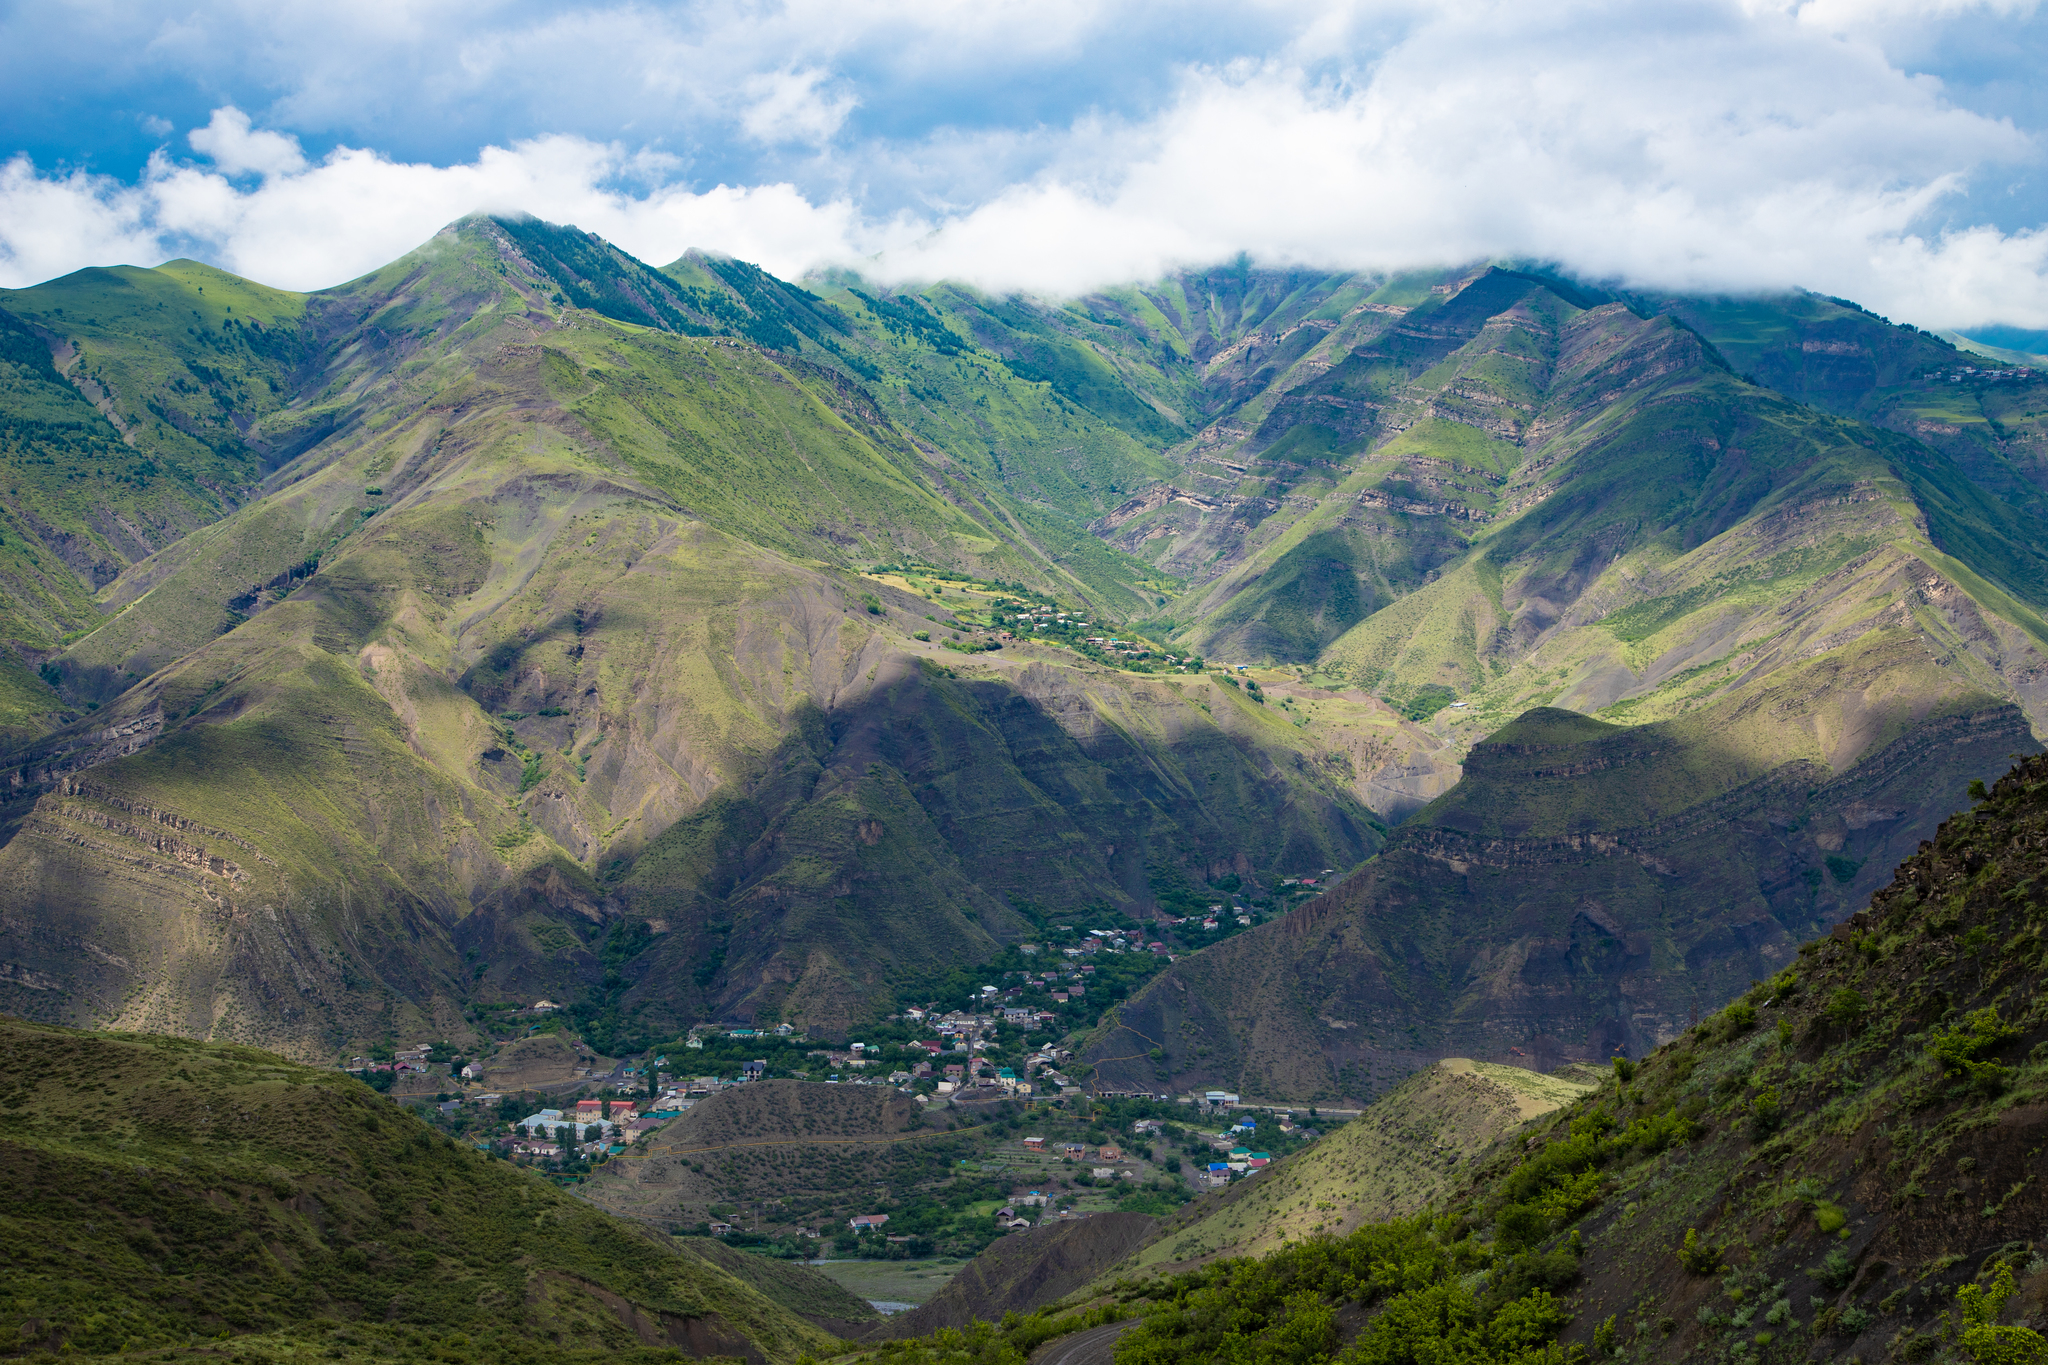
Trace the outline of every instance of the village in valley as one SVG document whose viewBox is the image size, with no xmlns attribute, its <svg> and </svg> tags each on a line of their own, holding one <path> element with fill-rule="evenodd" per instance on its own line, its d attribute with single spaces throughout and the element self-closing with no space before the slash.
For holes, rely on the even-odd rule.
<svg viewBox="0 0 2048 1365">
<path fill-rule="evenodd" d="M 1233 896 L 1143 925 L 1051 926 L 1041 942 L 1015 945 L 973 977 L 954 972 L 926 1003 L 904 1007 L 841 1041 L 815 1040 L 796 1022 L 696 1026 L 683 1037 L 618 1058 L 597 1052 L 571 1007 L 546 999 L 484 1017 L 493 1042 L 470 1056 L 444 1044 L 421 1043 L 348 1058 L 342 1064 L 455 1138 L 677 1235 L 709 1236 L 761 1254 L 820 1262 L 904 1262 L 933 1268 L 915 1289 L 887 1289 L 888 1296 L 934 1291 L 956 1265 L 1003 1235 L 1113 1211 L 1167 1214 L 1201 1193 L 1251 1178 L 1347 1116 L 1247 1104 L 1234 1092 L 1098 1093 L 1074 1058 L 1089 1029 L 1184 947 L 1184 933 L 1223 935 L 1269 915 L 1294 887 L 1273 898 Z M 719 1142 L 750 1094 L 794 1083 L 816 1104 L 833 1094 L 901 1109 L 903 1130 L 848 1128 L 829 1153 L 804 1131 L 747 1128 L 745 1143 Z M 818 1169 L 819 1179 L 765 1178 L 743 1159 L 714 1168 L 711 1152 L 781 1146 Z M 689 1170 L 675 1190 L 619 1202 L 665 1162 Z"/>
</svg>

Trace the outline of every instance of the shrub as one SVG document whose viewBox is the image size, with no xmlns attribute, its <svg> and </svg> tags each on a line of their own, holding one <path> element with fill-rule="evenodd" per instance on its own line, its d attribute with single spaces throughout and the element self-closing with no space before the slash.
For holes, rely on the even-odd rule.
<svg viewBox="0 0 2048 1365">
<path fill-rule="evenodd" d="M 1615 1140 L 1647 1155 L 1658 1154 L 1674 1144 L 1688 1141 L 1697 1135 L 1698 1129 L 1696 1124 L 1674 1111 L 1667 1111 L 1657 1115 L 1640 1117 L 1631 1123 Z"/>
<path fill-rule="evenodd" d="M 1545 1252 L 1530 1251 L 1514 1257 L 1497 1271 L 1487 1295 L 1488 1305 L 1503 1305 L 1526 1298 L 1533 1293 L 1547 1296 L 1570 1285 L 1580 1274 L 1579 1259 L 1567 1250 L 1558 1249 Z"/>
<path fill-rule="evenodd" d="M 1809 1272 L 1817 1282 L 1830 1289 L 1838 1291 L 1847 1286 L 1855 1275 L 1855 1262 L 1845 1249 L 1838 1247 L 1830 1251 L 1820 1266 L 1811 1268 Z"/>
<path fill-rule="evenodd" d="M 1819 1230 L 1824 1234 L 1833 1234 L 1839 1232 L 1847 1224 L 1847 1214 L 1844 1209 L 1834 1203 L 1822 1202 L 1815 1206 L 1814 1212 Z"/>
<path fill-rule="evenodd" d="M 1538 1209 L 1529 1205 L 1514 1205 L 1502 1210 L 1496 1221 L 1496 1238 L 1499 1248 L 1506 1253 L 1520 1252 L 1540 1242 L 1550 1232 L 1550 1220 Z"/>
<path fill-rule="evenodd" d="M 1617 1056 L 1612 1059 L 1613 1072 L 1619 1083 L 1625 1085 L 1633 1079 L 1636 1072 L 1636 1063 L 1625 1057 Z"/>
<path fill-rule="evenodd" d="M 1397 708 L 1406 719 L 1418 722 L 1427 720 L 1456 700 L 1457 693 L 1447 685 L 1433 683 L 1418 687 L 1409 700 L 1401 704 Z"/>
<path fill-rule="evenodd" d="M 1749 1128 L 1752 1138 L 1760 1141 L 1774 1133 L 1783 1125 L 1786 1115 L 1784 1107 L 1775 1087 L 1765 1087 L 1754 1096 L 1750 1103 Z"/>
<path fill-rule="evenodd" d="M 1851 988 L 1843 988 L 1833 992 L 1823 1012 L 1829 1022 L 1844 1027 L 1852 1026 L 1861 1019 L 1867 1008 L 1867 1002 L 1861 994 Z"/>
<path fill-rule="evenodd" d="M 1973 1012 L 1949 1028 L 1931 1033 L 1927 1045 L 1928 1054 L 1945 1077 L 1965 1079 L 1973 1088 L 1988 1094 L 2002 1093 L 2012 1074 L 2009 1068 L 1984 1059 L 1985 1055 L 2019 1035 L 2019 1030 L 2001 1019 L 1994 1005 Z"/>
<path fill-rule="evenodd" d="M 1697 1275 L 1711 1275 L 1719 1271 L 1725 1252 L 1719 1248 L 1710 1248 L 1701 1242 L 1696 1228 L 1689 1228 L 1682 1245 L 1676 1252 L 1681 1265 L 1690 1272 Z"/>
<path fill-rule="evenodd" d="M 1976 1284 L 1962 1285 L 1954 1293 L 1964 1325 L 1960 1342 L 1963 1354 L 1980 1365 L 2037 1365 L 2048 1360 L 2048 1340 L 2027 1327 L 1998 1325 L 1996 1318 L 2016 1290 L 2011 1265 L 2001 1262 L 1989 1288 Z"/>
<path fill-rule="evenodd" d="M 1745 1032 L 1754 1025 L 1756 1018 L 1756 1009 L 1746 1002 L 1739 1001 L 1728 1006 L 1721 1014 L 1730 1035 Z"/>
<path fill-rule="evenodd" d="M 1596 1354 L 1611 1356 L 1618 1354 L 1618 1330 L 1615 1316 L 1610 1315 L 1595 1328 L 1593 1336 L 1593 1349 Z"/>
</svg>

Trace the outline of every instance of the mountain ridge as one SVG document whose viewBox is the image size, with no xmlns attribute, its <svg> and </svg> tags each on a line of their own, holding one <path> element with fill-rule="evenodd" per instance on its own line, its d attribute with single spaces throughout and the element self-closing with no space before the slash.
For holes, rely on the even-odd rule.
<svg viewBox="0 0 2048 1365">
<path fill-rule="evenodd" d="M 476 216 L 338 289 L 289 296 L 196 267 L 80 277 L 0 299 L 49 345 L 73 322 L 108 410 L 134 430 L 156 384 L 188 404 L 163 429 L 252 471 L 223 516 L 72 592 L 71 622 L 96 586 L 96 630 L 19 644 L 20 723 L 8 748 L 0 996 L 25 1013 L 241 1036 L 315 1056 L 406 1027 L 462 1036 L 477 1000 L 567 995 L 667 1033 L 708 1017 L 801 1016 L 831 1034 L 886 1006 L 915 963 L 982 961 L 1047 915 L 1098 905 L 1150 917 L 1173 877 L 1217 899 L 1364 863 L 1417 805 L 1474 811 L 1495 778 L 1452 787 L 1477 740 L 1552 704 L 1682 736 L 1693 774 L 1741 768 L 1758 812 L 1797 808 L 1836 848 L 1751 838 L 1742 855 L 1770 885 L 1863 852 L 1850 771 L 1912 730 L 1962 725 L 1953 760 L 1888 758 L 1947 788 L 1987 774 L 1990 749 L 2040 729 L 2042 625 L 2020 427 L 1938 448 L 1861 420 L 1922 411 L 1949 348 L 1835 304 L 1786 304 L 1805 331 L 1763 333 L 1771 312 L 1625 300 L 1530 271 L 1478 266 L 1394 277 L 1217 269 L 1053 305 L 948 286 L 887 290 L 845 274 L 798 285 L 698 252 L 656 270 L 589 234 L 528 218 Z M 1847 806 L 1803 808 L 1707 731 L 1741 729 L 1758 705 Z M 1172 662 L 1128 666 L 1017 635 L 1023 604 L 1069 606 Z M 1891 369 L 1796 371 L 1825 412 L 1738 377 L 1843 333 Z M 1257 651 L 1258 631 L 1300 644 L 1241 678 L 1189 671 L 1187 649 Z M 962 576 L 950 591 L 883 573 L 914 561 Z M 1826 881 L 1782 931 L 1837 903 Z"/>
</svg>

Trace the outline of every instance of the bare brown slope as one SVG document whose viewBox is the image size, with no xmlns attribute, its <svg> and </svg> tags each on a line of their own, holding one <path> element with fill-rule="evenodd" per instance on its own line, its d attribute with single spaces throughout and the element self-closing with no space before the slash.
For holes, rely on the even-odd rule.
<svg viewBox="0 0 2048 1365">
<path fill-rule="evenodd" d="M 959 1158 L 973 1149 L 970 1140 L 952 1135 L 952 1118 L 943 1111 L 926 1114 L 907 1095 L 893 1088 L 777 1080 L 754 1083 L 711 1097 L 601 1168 L 582 1190 L 598 1206 L 664 1227 L 708 1221 L 712 1204 L 743 1207 L 766 1223 L 810 1222 L 816 1208 L 840 1203 L 851 1190 L 944 1181 Z"/>
<path fill-rule="evenodd" d="M 1120 1010 L 1118 1026 L 1090 1046 L 1098 1088 L 1152 1090 L 1220 1085 L 1252 1097 L 1302 1101 L 1369 1097 L 1440 1055 L 1526 1065 L 1640 1054 L 1792 957 L 1798 942 L 1837 920 L 1956 806 L 1967 783 L 2036 746 L 2018 709 L 1945 683 L 1929 690 L 1949 698 L 1930 713 L 1910 682 L 1927 661 L 1910 639 L 1828 655 L 1683 721 L 1631 730 L 1540 711 L 1474 749 L 1470 774 L 1347 882 L 1284 918 L 1176 964 Z M 1819 744 L 1850 711 L 1873 741 L 1896 735 L 1831 773 Z"/>
<path fill-rule="evenodd" d="M 1081 1288 L 1145 1243 L 1158 1221 L 1141 1213 L 1115 1212 L 1050 1223 L 1003 1237 L 973 1259 L 927 1303 L 889 1320 L 877 1336 L 900 1337 L 921 1335 L 948 1327 L 963 1327 L 973 1320 L 998 1321 L 1008 1312 L 1029 1313 Z"/>
</svg>

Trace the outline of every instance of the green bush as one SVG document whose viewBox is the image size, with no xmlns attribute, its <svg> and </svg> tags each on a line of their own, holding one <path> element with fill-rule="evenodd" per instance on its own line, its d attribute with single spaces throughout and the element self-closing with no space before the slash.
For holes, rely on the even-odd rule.
<svg viewBox="0 0 2048 1365">
<path fill-rule="evenodd" d="M 1418 722 L 1428 719 L 1442 710 L 1455 700 L 1457 695 L 1454 689 L 1444 684 L 1428 684 L 1417 688 L 1408 700 L 1398 705 L 1397 709 L 1407 719 Z"/>
<path fill-rule="evenodd" d="M 1785 1121 L 1786 1113 L 1776 1087 L 1765 1087 L 1752 1098 L 1749 1108 L 1748 1128 L 1753 1139 L 1761 1141 L 1779 1130 Z"/>
<path fill-rule="evenodd" d="M 1954 1294 L 1963 1323 L 1960 1343 L 1963 1354 L 1980 1365 L 2041 1365 L 2048 1360 L 2048 1340 L 2030 1328 L 1997 1324 L 1997 1318 L 2016 1290 L 2011 1265 L 2001 1262 L 1989 1287 L 1976 1284 L 1961 1285 Z"/>
<path fill-rule="evenodd" d="M 1819 1267 L 1810 1268 L 1809 1272 L 1817 1282 L 1830 1289 L 1838 1291 L 1847 1286 L 1855 1275 L 1855 1261 L 1844 1248 L 1837 1247 L 1830 1251 Z"/>
<path fill-rule="evenodd" d="M 1682 1244 L 1676 1254 L 1682 1266 L 1691 1273 L 1702 1276 L 1715 1274 L 1719 1271 L 1725 1254 L 1721 1248 L 1709 1248 L 1700 1239 L 1696 1228 L 1689 1228 Z"/>
<path fill-rule="evenodd" d="M 1867 1002 L 1861 994 L 1853 989 L 1846 987 L 1833 992 L 1823 1010 L 1824 1016 L 1830 1023 L 1843 1027 L 1853 1026 L 1862 1018 L 1867 1009 Z"/>
<path fill-rule="evenodd" d="M 1986 1054 L 2019 1036 L 2019 1030 L 2001 1019 L 1994 1005 L 1971 1013 L 1949 1028 L 1931 1033 L 1927 1045 L 1928 1054 L 1945 1077 L 1964 1079 L 1973 1088 L 1987 1094 L 2001 1093 L 2011 1081 L 2011 1069 L 1984 1059 Z"/>
<path fill-rule="evenodd" d="M 1513 1205 L 1501 1211 L 1496 1220 L 1496 1242 L 1501 1251 L 1511 1254 L 1525 1250 L 1539 1243 L 1550 1231 L 1550 1220 L 1543 1212 L 1529 1205 Z"/>
</svg>

